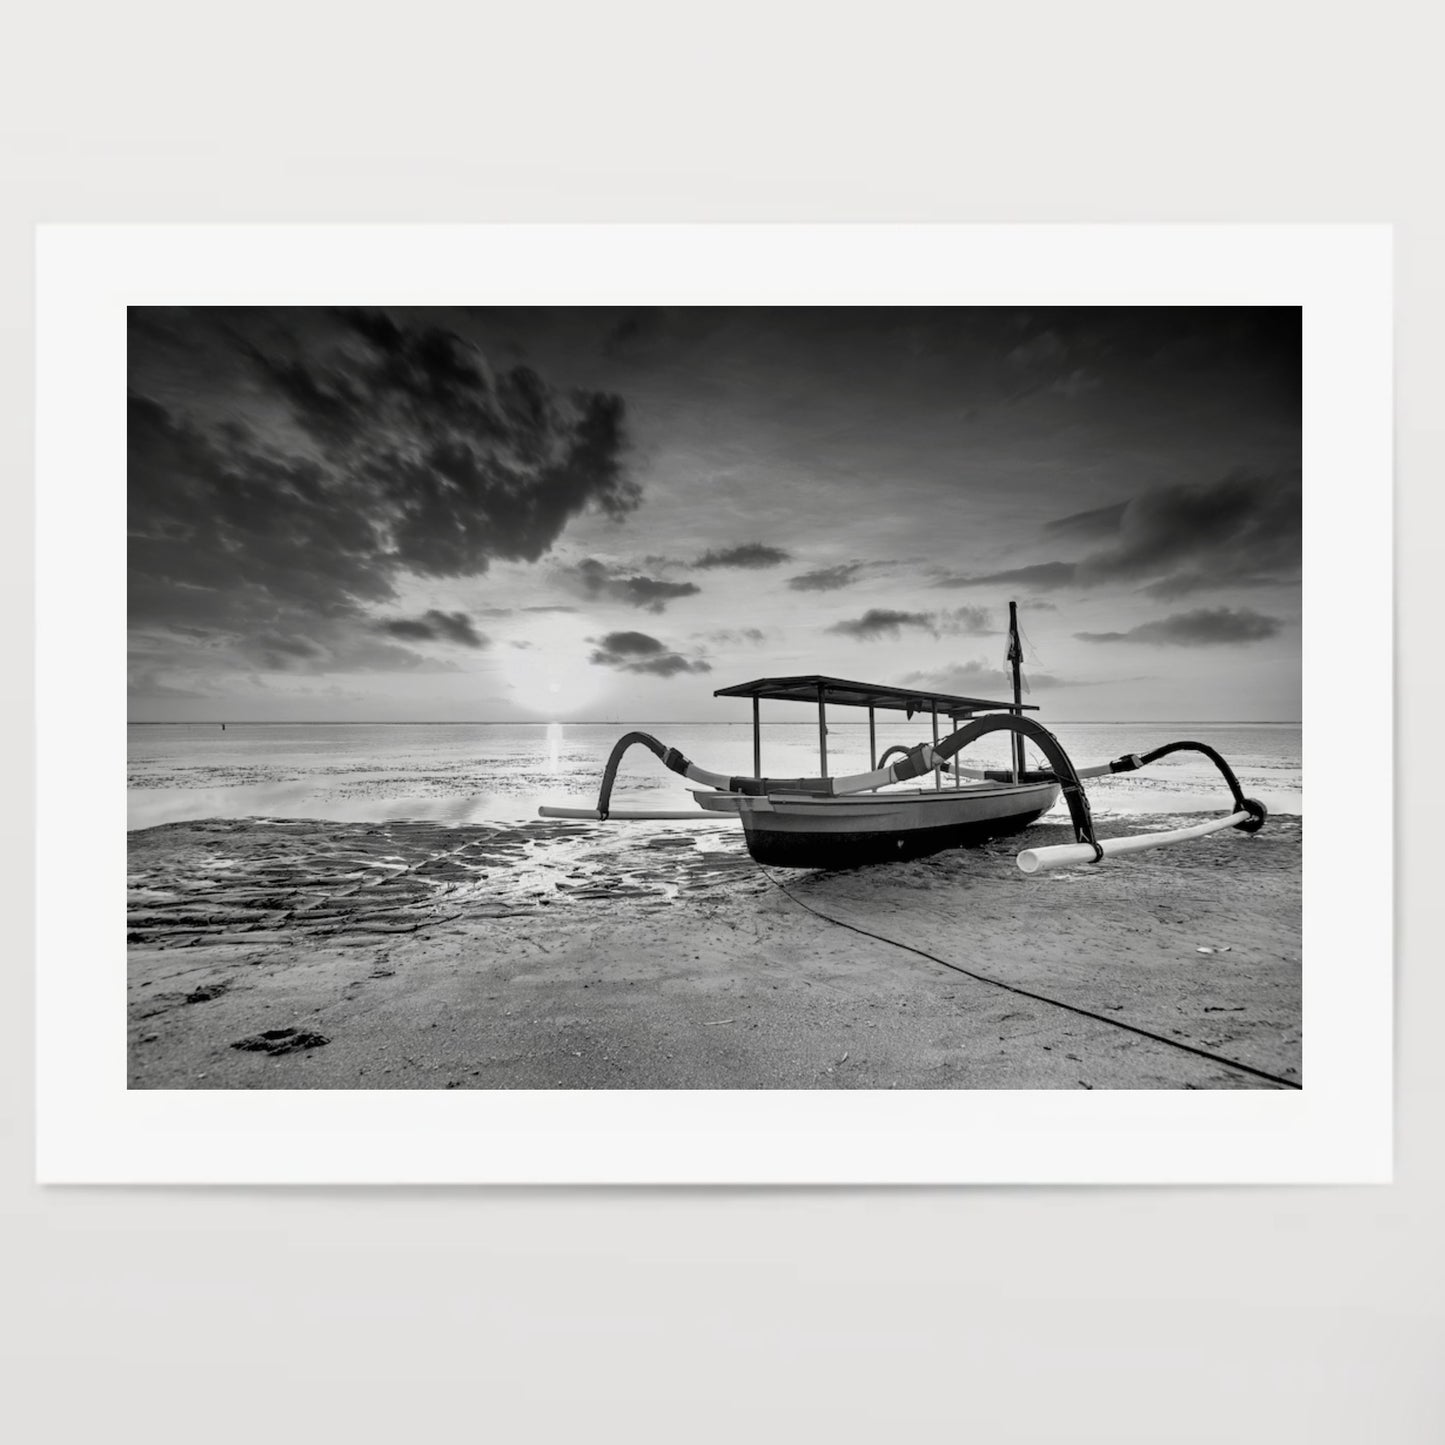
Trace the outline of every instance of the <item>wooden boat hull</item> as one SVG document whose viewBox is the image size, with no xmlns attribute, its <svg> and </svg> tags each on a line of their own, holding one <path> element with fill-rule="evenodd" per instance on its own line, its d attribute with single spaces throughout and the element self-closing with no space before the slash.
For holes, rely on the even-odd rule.
<svg viewBox="0 0 1445 1445">
<path fill-rule="evenodd" d="M 1057 783 L 987 784 L 971 787 L 829 797 L 728 795 L 727 812 L 735 806 L 743 824 L 750 854 L 760 863 L 782 867 L 841 868 L 921 857 L 954 847 L 967 847 L 1022 831 L 1052 806 L 1060 796 Z"/>
</svg>

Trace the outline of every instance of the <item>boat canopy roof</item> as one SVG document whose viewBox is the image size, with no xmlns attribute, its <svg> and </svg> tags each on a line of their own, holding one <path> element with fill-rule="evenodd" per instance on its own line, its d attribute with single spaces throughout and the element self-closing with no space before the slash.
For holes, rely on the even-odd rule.
<svg viewBox="0 0 1445 1445">
<path fill-rule="evenodd" d="M 877 708 L 903 711 L 910 717 L 916 713 L 931 713 L 934 709 L 953 718 L 978 712 L 1038 710 L 1035 705 L 995 701 L 937 692 L 853 681 L 820 675 L 801 675 L 789 677 L 766 678 L 716 690 L 714 696 L 742 697 Z"/>
</svg>

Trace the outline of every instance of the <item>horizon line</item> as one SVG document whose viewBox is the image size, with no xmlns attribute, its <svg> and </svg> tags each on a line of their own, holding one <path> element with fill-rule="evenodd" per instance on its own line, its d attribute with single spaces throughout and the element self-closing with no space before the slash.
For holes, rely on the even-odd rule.
<svg viewBox="0 0 1445 1445">
<path fill-rule="evenodd" d="M 620 715 L 611 718 L 525 719 L 217 719 L 127 720 L 127 726 L 525 726 L 577 725 L 592 726 L 645 721 L 665 726 L 724 725 L 751 726 L 751 719 L 661 719 L 642 716 L 626 717 Z M 1212 725 L 1302 725 L 1302 718 L 1269 719 L 1251 718 L 1172 718 L 1120 717 L 1114 718 L 1054 719 L 1055 725 L 1118 724 L 1138 723 L 1163 724 L 1206 723 Z M 817 718 L 768 720 L 766 726 L 801 726 L 816 728 Z M 830 718 L 829 725 L 847 721 Z M 914 718 L 930 716 L 920 711 Z M 855 725 L 866 726 L 862 720 Z"/>
</svg>

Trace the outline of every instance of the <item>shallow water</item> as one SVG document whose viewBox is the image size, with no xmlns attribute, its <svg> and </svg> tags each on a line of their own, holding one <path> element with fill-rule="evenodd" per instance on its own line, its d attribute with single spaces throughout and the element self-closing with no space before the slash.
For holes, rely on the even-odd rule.
<svg viewBox="0 0 1445 1445">
<path fill-rule="evenodd" d="M 750 723 L 615 723 L 551 724 L 233 724 L 136 724 L 129 727 L 128 826 L 132 829 L 201 818 L 261 816 L 367 822 L 410 820 L 458 824 L 531 820 L 542 803 L 593 808 L 606 759 L 617 737 L 629 730 L 647 731 L 710 770 L 737 775 L 754 771 Z M 1272 812 L 1302 812 L 1301 730 L 1298 724 L 1198 723 L 1065 723 L 1049 725 L 1080 767 L 1185 737 L 1210 744 L 1230 760 L 1248 796 L 1259 798 Z M 1101 817 L 1211 810 L 1228 802 L 1228 794 L 1209 760 L 1189 754 L 1173 756 L 1141 772 L 1096 780 L 1088 785 L 1094 813 Z M 694 806 L 686 785 L 643 748 L 627 753 L 614 790 L 613 807 L 687 809 Z M 762 766 L 772 776 L 815 775 L 819 758 L 816 722 L 765 723 Z M 867 722 L 829 722 L 829 772 L 866 771 L 870 760 Z M 878 722 L 876 748 L 916 744 L 931 735 L 927 719 Z M 1007 735 L 996 733 L 967 751 L 969 764 L 1007 766 Z"/>
</svg>

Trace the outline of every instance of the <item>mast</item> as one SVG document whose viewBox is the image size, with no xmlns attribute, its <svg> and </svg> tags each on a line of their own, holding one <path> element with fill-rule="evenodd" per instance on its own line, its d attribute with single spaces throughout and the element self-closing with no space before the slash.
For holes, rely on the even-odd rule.
<svg viewBox="0 0 1445 1445">
<path fill-rule="evenodd" d="M 1022 681 L 1021 674 L 1022 650 L 1018 633 L 1016 600 L 1009 601 L 1009 639 L 1006 660 L 1011 664 L 1013 689 L 1014 715 L 1021 716 Z M 1013 782 L 1019 782 L 1024 770 L 1023 739 L 1019 733 L 1011 733 L 1011 742 Z"/>
</svg>

